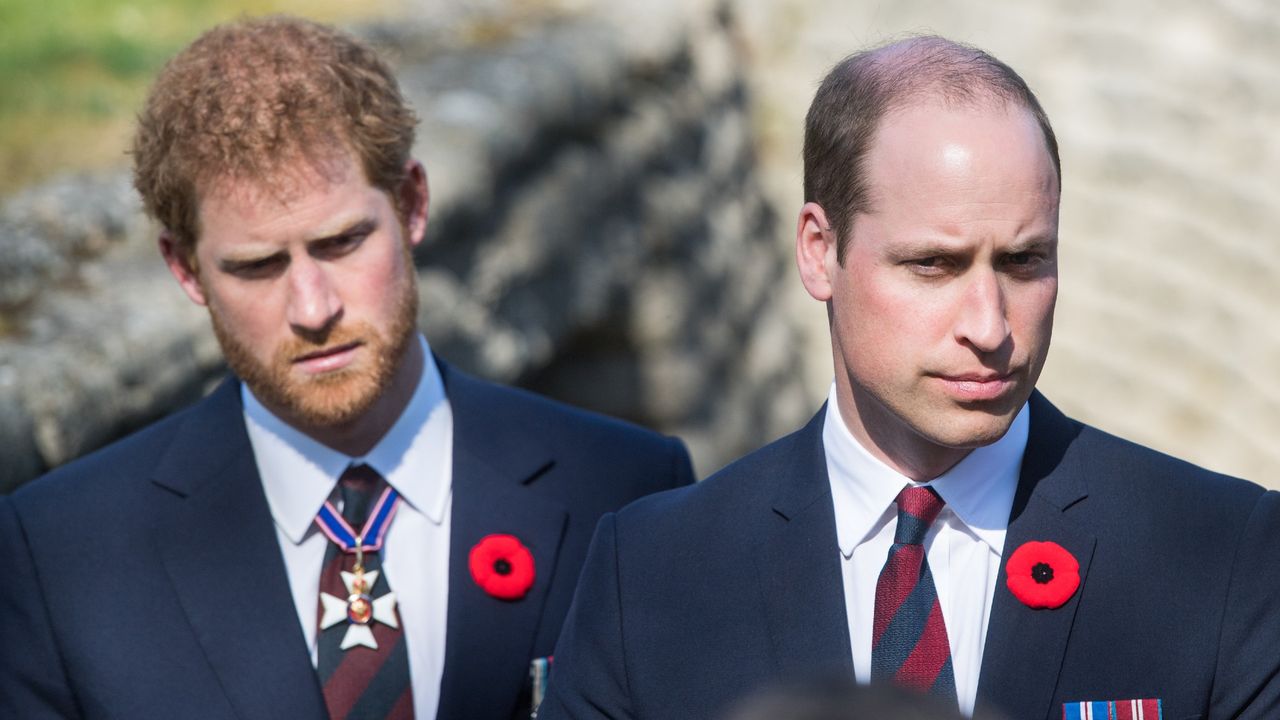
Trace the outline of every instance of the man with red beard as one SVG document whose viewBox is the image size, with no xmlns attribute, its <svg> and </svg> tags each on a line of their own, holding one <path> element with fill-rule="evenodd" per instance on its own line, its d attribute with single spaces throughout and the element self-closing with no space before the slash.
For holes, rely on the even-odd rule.
<svg viewBox="0 0 1280 720">
<path fill-rule="evenodd" d="M 435 358 L 416 328 L 417 292 L 412 250 L 425 236 L 429 196 L 425 169 L 410 154 L 416 122 L 388 69 L 371 50 L 343 33 L 305 21 L 277 18 L 215 27 L 170 61 L 151 90 L 135 140 L 135 184 L 161 228 L 160 253 L 188 298 L 205 308 L 234 377 L 192 407 L 0 499 L 0 542 L 8 562 L 0 595 L 0 718 L 510 718 L 529 713 L 531 669 L 544 671 L 598 516 L 644 494 L 692 481 L 688 456 L 681 442 L 468 377 Z"/>
</svg>

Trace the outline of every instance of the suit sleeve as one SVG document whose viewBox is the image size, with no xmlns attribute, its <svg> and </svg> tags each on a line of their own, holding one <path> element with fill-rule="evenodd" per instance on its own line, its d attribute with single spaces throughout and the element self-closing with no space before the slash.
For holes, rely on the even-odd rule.
<svg viewBox="0 0 1280 720">
<path fill-rule="evenodd" d="M 556 646 L 547 694 L 537 712 L 538 720 L 609 718 L 614 719 L 632 718 L 629 683 L 625 663 L 616 546 L 615 515 L 607 514 L 600 521 L 591 544 L 568 617 Z"/>
<path fill-rule="evenodd" d="M 1247 523 L 1234 560 L 1219 646 L 1219 655 L 1211 698 L 1210 718 L 1255 719 L 1280 718 L 1280 493 L 1269 491 L 1260 496 Z"/>
<path fill-rule="evenodd" d="M 11 499 L 0 495 L 0 551 L 5 561 L 5 578 L 0 583 L 0 712 L 0 718 L 20 718 L 27 720 L 71 719 L 82 717 L 75 705 L 55 642 L 35 567 L 24 532 Z"/>
</svg>

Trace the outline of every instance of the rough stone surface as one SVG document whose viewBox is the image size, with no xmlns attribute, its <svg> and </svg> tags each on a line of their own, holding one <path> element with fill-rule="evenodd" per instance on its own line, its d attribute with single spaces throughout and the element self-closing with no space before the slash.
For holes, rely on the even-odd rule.
<svg viewBox="0 0 1280 720">
<path fill-rule="evenodd" d="M 106 174 L 65 176 L 20 193 L 0 204 L 0 329 L 47 287 L 76 283 L 82 261 L 98 256 L 140 230 L 139 201 L 130 186 L 127 172 L 115 172 Z"/>
</svg>

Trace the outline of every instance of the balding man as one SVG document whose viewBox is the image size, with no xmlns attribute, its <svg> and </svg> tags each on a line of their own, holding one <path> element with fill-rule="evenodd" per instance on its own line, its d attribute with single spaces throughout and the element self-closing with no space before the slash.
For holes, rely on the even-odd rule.
<svg viewBox="0 0 1280 720">
<path fill-rule="evenodd" d="M 806 117 L 805 203 L 799 214 L 795 254 L 803 287 L 827 308 L 835 372 L 827 403 L 805 428 L 731 465 L 696 487 L 653 496 L 601 520 L 561 641 L 541 718 L 709 718 L 756 685 L 785 676 L 830 673 L 912 687 L 945 699 L 967 715 L 992 709 L 1016 720 L 1076 718 L 1277 718 L 1280 710 L 1280 494 L 1145 449 L 1067 418 L 1034 389 L 1048 352 L 1058 283 L 1059 158 L 1049 119 L 1023 80 L 1009 67 L 981 51 L 934 37 L 911 39 L 851 56 L 826 76 Z"/>
</svg>

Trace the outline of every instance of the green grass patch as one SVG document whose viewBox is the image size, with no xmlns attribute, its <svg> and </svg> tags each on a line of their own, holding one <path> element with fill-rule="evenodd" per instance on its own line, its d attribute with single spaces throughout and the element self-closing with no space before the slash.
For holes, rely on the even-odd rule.
<svg viewBox="0 0 1280 720">
<path fill-rule="evenodd" d="M 149 82 L 164 61 L 210 26 L 242 16 L 286 12 L 337 23 L 389 15 L 405 6 L 392 0 L 369 1 L 299 0 L 0 0 L 0 193 L 9 192 L 60 171 L 105 166 L 122 162 L 132 120 L 142 101 Z"/>
</svg>

